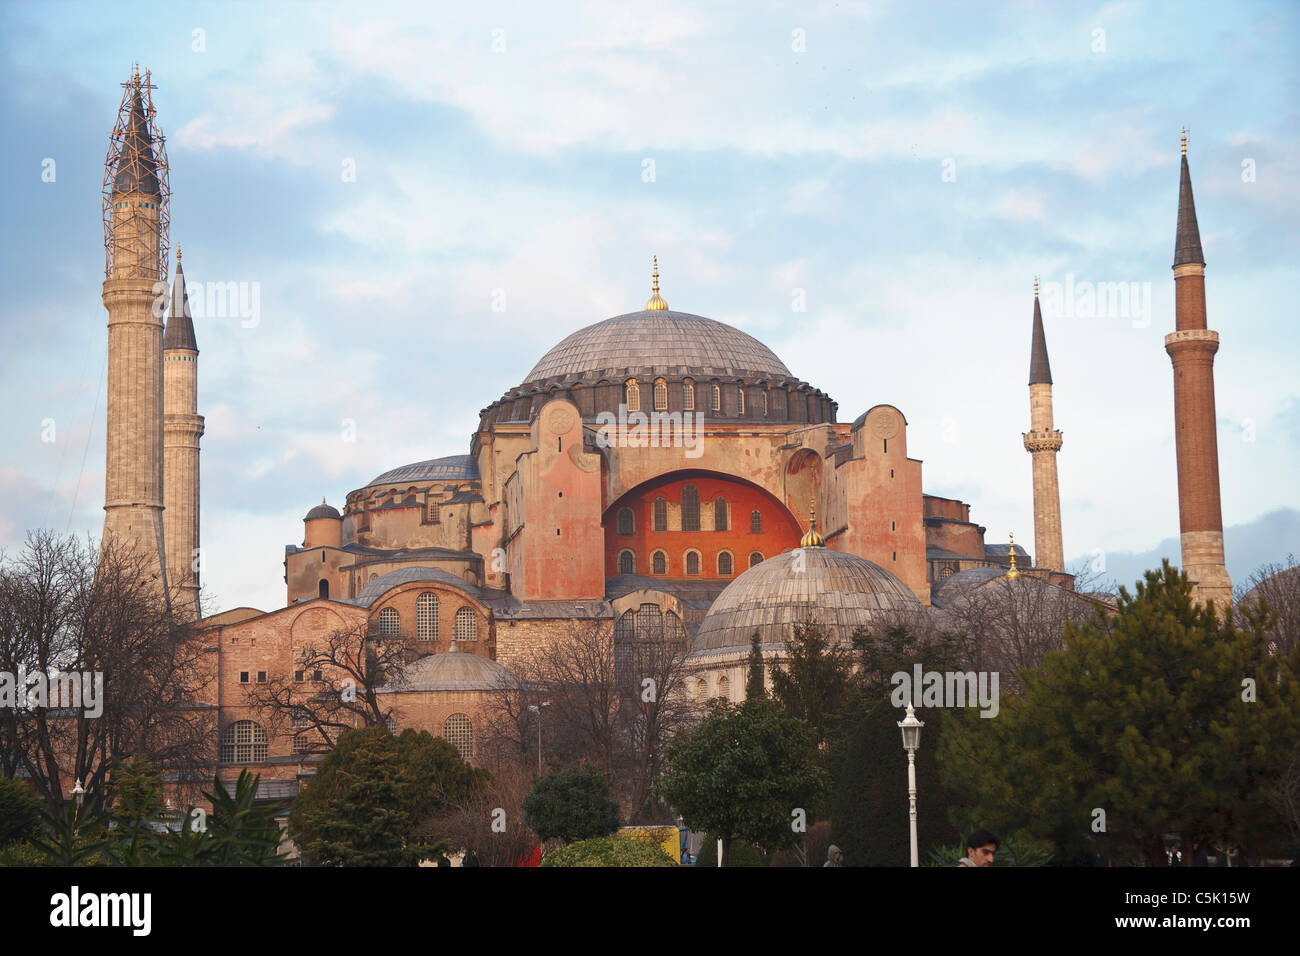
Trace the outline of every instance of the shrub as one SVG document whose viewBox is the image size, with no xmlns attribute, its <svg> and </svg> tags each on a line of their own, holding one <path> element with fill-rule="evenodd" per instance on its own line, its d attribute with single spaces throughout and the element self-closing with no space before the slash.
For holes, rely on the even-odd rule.
<svg viewBox="0 0 1300 956">
<path fill-rule="evenodd" d="M 678 866 L 677 862 L 660 847 L 635 838 L 610 837 L 599 837 L 579 841 L 553 850 L 544 857 L 541 865 L 545 867 L 641 867 Z"/>
</svg>

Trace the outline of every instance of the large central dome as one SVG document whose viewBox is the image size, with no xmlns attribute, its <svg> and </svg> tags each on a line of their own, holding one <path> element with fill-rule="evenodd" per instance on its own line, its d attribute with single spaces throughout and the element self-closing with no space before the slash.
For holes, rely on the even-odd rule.
<svg viewBox="0 0 1300 956">
<path fill-rule="evenodd" d="M 527 376 L 524 385 L 560 378 L 609 378 L 620 381 L 628 373 L 694 374 L 700 376 L 756 377 L 784 380 L 794 378 L 784 364 L 767 346 L 739 329 L 702 316 L 665 310 L 631 312 L 610 318 L 575 331 L 546 353 Z"/>
</svg>

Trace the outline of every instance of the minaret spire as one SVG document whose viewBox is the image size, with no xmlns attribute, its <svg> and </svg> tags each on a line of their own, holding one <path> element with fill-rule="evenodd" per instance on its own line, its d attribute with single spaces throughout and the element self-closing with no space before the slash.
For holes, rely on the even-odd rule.
<svg viewBox="0 0 1300 956">
<path fill-rule="evenodd" d="M 198 615 L 200 538 L 199 461 L 200 439 L 204 432 L 204 418 L 197 413 L 197 367 L 199 351 L 196 342 L 179 249 L 169 313 L 162 341 L 163 371 L 164 529 L 169 583 L 178 591 L 175 606 L 179 611 L 192 617 Z"/>
<path fill-rule="evenodd" d="M 1036 276 L 1031 343 L 1029 385 L 1031 412 L 1031 431 L 1022 435 L 1025 449 L 1032 455 L 1035 549 L 1035 560 L 1038 567 L 1064 572 L 1064 563 L 1057 463 L 1057 455 L 1063 443 L 1062 433 L 1053 426 L 1052 381 L 1038 291 L 1038 282 Z"/>
<path fill-rule="evenodd" d="M 1195 600 L 1215 603 L 1222 614 L 1232 606 L 1232 584 L 1225 565 L 1218 465 L 1213 360 L 1219 346 L 1219 333 L 1208 329 L 1204 282 L 1205 266 L 1194 203 L 1184 129 L 1183 134 L 1174 267 L 1177 328 L 1164 339 L 1174 372 L 1175 434 L 1183 569 L 1193 583 Z"/>
</svg>

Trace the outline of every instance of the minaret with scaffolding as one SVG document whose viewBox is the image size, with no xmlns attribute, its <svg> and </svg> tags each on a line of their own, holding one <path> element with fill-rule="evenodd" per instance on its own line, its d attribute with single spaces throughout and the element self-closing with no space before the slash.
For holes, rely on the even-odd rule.
<svg viewBox="0 0 1300 956">
<path fill-rule="evenodd" d="M 163 457 L 162 318 L 167 282 L 170 190 L 164 139 L 156 125 L 149 72 L 141 76 L 137 67 L 126 84 L 106 157 L 102 199 L 107 270 L 101 298 L 108 313 L 108 349 L 105 513 L 104 544 L 135 548 L 147 555 L 165 593 L 167 585 L 163 516 Z"/>
</svg>

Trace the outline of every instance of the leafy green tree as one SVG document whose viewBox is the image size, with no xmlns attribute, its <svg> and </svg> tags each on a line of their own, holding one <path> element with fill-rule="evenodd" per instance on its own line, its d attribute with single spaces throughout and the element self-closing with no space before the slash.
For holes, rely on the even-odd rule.
<svg viewBox="0 0 1300 956">
<path fill-rule="evenodd" d="M 795 625 L 792 636 L 787 642 L 786 661 L 782 664 L 773 664 L 770 670 L 773 691 L 772 698 L 786 715 L 806 721 L 816 746 L 822 747 L 836 731 L 851 689 L 852 677 L 852 652 L 838 642 L 832 633 L 818 624 L 804 623 Z"/>
<path fill-rule="evenodd" d="M 636 839 L 604 836 L 585 839 L 554 849 L 543 858 L 541 865 L 545 867 L 666 867 L 677 866 L 678 862 L 668 855 L 661 846 Z"/>
<path fill-rule="evenodd" d="M 769 866 L 768 857 L 752 844 L 740 839 L 734 838 L 728 842 L 724 851 L 725 865 L 730 868 L 759 868 Z M 717 851 L 718 837 L 711 834 L 706 834 L 696 858 L 695 866 L 703 868 L 712 868 L 717 866 Z"/>
<path fill-rule="evenodd" d="M 442 793 L 481 778 L 451 764 L 449 782 L 420 779 L 421 768 L 448 768 L 449 760 L 427 733 L 403 744 L 383 727 L 365 727 L 344 731 L 305 790 L 295 800 L 290 810 L 289 827 L 305 856 L 313 861 L 352 866 L 413 866 L 423 859 L 434 859 L 454 849 L 447 840 L 424 841 L 417 836 L 417 829 L 427 816 L 437 812 Z"/>
<path fill-rule="evenodd" d="M 525 823 L 542 841 L 557 838 L 567 843 L 606 836 L 616 831 L 619 825 L 618 805 L 610 799 L 606 777 L 594 767 L 579 766 L 552 771 L 536 779 L 532 789 L 522 802 Z"/>
<path fill-rule="evenodd" d="M 11 778 L 0 778 L 0 846 L 28 839 L 37 835 L 41 823 L 42 803 L 29 786 L 19 780 Z"/>
<path fill-rule="evenodd" d="M 1300 731 L 1300 689 L 1296 652 L 1273 658 L 1266 648 L 1267 614 L 1246 610 L 1242 629 L 1192 600 L 1189 579 L 1165 561 L 1160 571 L 1148 571 L 1133 596 L 1121 587 L 1118 614 L 1067 628 L 1064 650 L 1048 655 L 1041 667 L 1023 674 L 1023 696 L 1004 698 L 996 720 L 953 712 L 946 715 L 940 755 L 946 782 L 970 795 L 974 805 L 960 822 L 1010 831 L 1026 827 L 1077 857 L 1102 812 L 1112 856 L 1164 864 L 1163 833 L 1180 832 L 1185 846 L 1236 843 L 1248 846 L 1271 835 L 1281 823 L 1260 780 L 1277 778 Z"/>
<path fill-rule="evenodd" d="M 746 689 L 746 699 L 762 698 L 766 696 L 764 673 L 764 665 L 761 650 L 761 639 L 759 633 L 755 632 L 751 638 L 751 647 L 748 662 Z"/>
<path fill-rule="evenodd" d="M 758 845 L 767 851 L 792 847 L 802 835 L 795 825 L 815 818 L 811 810 L 824 796 L 830 778 L 817 762 L 815 741 L 805 721 L 787 716 L 768 700 L 749 700 L 736 707 L 720 699 L 709 702 L 707 716 L 694 730 L 677 736 L 667 750 L 668 769 L 656 789 L 683 817 L 692 829 L 703 830 L 724 839 L 724 854 L 733 837 Z"/>
</svg>

